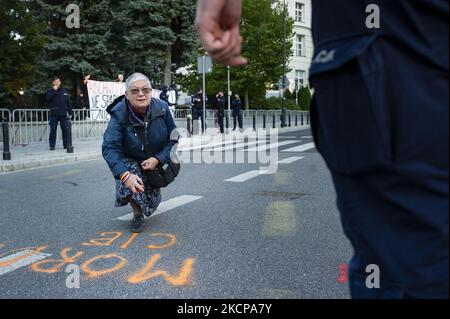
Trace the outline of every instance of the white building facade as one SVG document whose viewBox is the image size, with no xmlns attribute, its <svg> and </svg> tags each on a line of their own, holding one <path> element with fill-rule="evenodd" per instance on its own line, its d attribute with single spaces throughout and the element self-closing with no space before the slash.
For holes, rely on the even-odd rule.
<svg viewBox="0 0 450 319">
<path fill-rule="evenodd" d="M 299 88 L 301 86 L 305 87 L 309 85 L 308 79 L 309 77 L 309 69 L 311 65 L 314 50 L 311 30 L 312 20 L 311 22 L 312 11 L 311 0 L 276 0 L 281 4 L 285 3 L 287 7 L 289 16 L 294 20 L 293 54 L 287 69 L 292 70 L 286 74 L 289 81 L 289 88 L 292 93 L 296 88 L 296 82 Z"/>
<path fill-rule="evenodd" d="M 310 0 L 287 0 L 289 14 L 294 20 L 293 57 L 290 62 L 289 67 L 292 71 L 286 75 L 290 82 L 290 90 L 294 91 L 296 80 L 300 88 L 300 85 L 304 87 L 309 85 L 308 79 L 309 77 L 309 68 L 310 68 L 314 52 L 313 42 L 311 30 L 311 25 L 312 8 Z"/>
</svg>

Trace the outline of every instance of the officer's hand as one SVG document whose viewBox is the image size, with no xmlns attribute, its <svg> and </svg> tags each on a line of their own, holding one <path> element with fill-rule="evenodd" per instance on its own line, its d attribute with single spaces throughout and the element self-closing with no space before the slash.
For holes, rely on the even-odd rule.
<svg viewBox="0 0 450 319">
<path fill-rule="evenodd" d="M 155 170 L 159 163 L 159 160 L 153 157 L 150 158 L 142 162 L 141 165 L 144 170 Z"/>
<path fill-rule="evenodd" d="M 143 182 L 140 177 L 136 176 L 138 175 L 131 174 L 129 178 L 125 184 L 126 187 L 134 193 L 141 193 L 145 190 Z"/>
<path fill-rule="evenodd" d="M 204 48 L 208 53 L 214 62 L 226 65 L 235 66 L 246 64 L 247 60 L 241 56 L 241 52 L 242 38 L 240 34 L 241 0 L 199 0 L 198 5 L 196 19 L 196 28 Z"/>
</svg>

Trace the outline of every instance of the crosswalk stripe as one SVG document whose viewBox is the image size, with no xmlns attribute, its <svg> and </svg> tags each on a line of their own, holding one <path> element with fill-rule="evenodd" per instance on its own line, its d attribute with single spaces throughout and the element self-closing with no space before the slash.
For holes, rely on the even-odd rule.
<svg viewBox="0 0 450 319">
<path fill-rule="evenodd" d="M 215 143 L 211 143 L 203 145 L 195 145 L 190 147 L 186 147 L 177 149 L 177 151 L 182 152 L 187 152 L 200 149 L 207 149 L 221 145 L 225 145 L 230 144 L 236 142 L 233 140 L 227 140 L 225 141 L 219 141 Z"/>
<path fill-rule="evenodd" d="M 219 148 L 213 150 L 216 152 L 226 151 L 228 150 L 242 148 L 248 146 L 256 145 L 257 144 L 263 142 L 261 141 L 254 141 L 250 142 L 238 143 L 237 144 Z"/>
<path fill-rule="evenodd" d="M 278 161 L 278 164 L 290 164 L 295 162 L 304 158 L 305 157 L 290 157 L 288 158 L 287 158 L 283 160 Z"/>
<path fill-rule="evenodd" d="M 168 200 L 160 204 L 156 212 L 152 215 L 149 217 L 153 217 L 155 216 L 174 209 L 190 203 L 203 198 L 203 196 L 182 195 Z M 122 221 L 128 221 L 132 220 L 133 216 L 133 212 L 129 214 L 125 215 L 124 216 L 113 219 L 113 220 Z"/>
<path fill-rule="evenodd" d="M 313 149 L 316 147 L 314 143 L 309 143 L 305 144 L 291 148 L 281 151 L 283 152 L 303 152 L 308 150 Z"/>
<path fill-rule="evenodd" d="M 260 175 L 268 174 L 268 171 L 264 170 L 254 170 L 247 172 L 234 177 L 229 179 L 225 180 L 227 182 L 242 183 L 247 181 Z"/>
<path fill-rule="evenodd" d="M 296 140 L 294 141 L 289 141 L 279 142 L 268 144 L 266 144 L 252 148 L 250 148 L 246 151 L 251 152 L 262 152 L 267 150 L 270 149 L 278 148 L 278 147 L 292 144 L 300 142 L 301 141 Z"/>
<path fill-rule="evenodd" d="M 6 264 L 6 266 L 0 267 L 0 276 L 31 264 L 51 256 L 51 254 L 47 254 L 39 252 L 35 252 L 30 250 L 25 250 L 6 257 L 0 258 L 0 264 Z"/>
</svg>

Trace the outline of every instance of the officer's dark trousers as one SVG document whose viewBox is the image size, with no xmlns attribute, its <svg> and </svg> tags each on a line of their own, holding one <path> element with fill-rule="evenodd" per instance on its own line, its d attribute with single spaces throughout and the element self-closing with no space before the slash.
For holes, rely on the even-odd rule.
<svg viewBox="0 0 450 319">
<path fill-rule="evenodd" d="M 197 121 L 200 120 L 200 122 L 202 133 L 204 133 L 205 127 L 203 123 L 204 118 L 203 117 L 203 112 L 194 111 L 193 116 L 193 120 Z"/>
<path fill-rule="evenodd" d="M 51 116 L 50 119 L 50 129 L 49 144 L 51 148 L 54 148 L 56 144 L 57 129 L 58 123 L 59 122 L 61 126 L 63 142 L 63 146 L 66 147 L 68 143 L 67 142 L 67 135 L 68 121 L 66 116 Z"/>
<path fill-rule="evenodd" d="M 312 107 L 312 126 L 316 144 L 331 171 L 337 195 L 337 203 L 341 216 L 344 231 L 354 249 L 354 256 L 350 263 L 350 290 L 353 298 L 449 298 L 449 129 L 449 114 L 448 71 L 421 60 L 420 56 L 404 53 L 402 48 L 378 40 L 362 56 L 347 63 L 336 70 L 313 76 L 311 81 L 315 89 L 315 95 Z M 372 272 L 366 274 L 366 266 L 376 264 L 380 271 L 380 288 L 368 288 L 365 281 Z"/>
<path fill-rule="evenodd" d="M 221 133 L 224 134 L 224 114 L 220 114 L 219 112 L 218 117 L 218 123 L 220 130 Z"/>
<path fill-rule="evenodd" d="M 237 123 L 238 124 L 240 129 L 244 128 L 243 127 L 243 122 L 242 113 L 240 110 L 239 112 L 233 113 L 233 130 L 236 130 Z"/>
</svg>

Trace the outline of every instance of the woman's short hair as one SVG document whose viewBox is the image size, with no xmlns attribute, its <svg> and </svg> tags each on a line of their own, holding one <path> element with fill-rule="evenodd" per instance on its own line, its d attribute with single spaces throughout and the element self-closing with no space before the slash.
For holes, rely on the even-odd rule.
<svg viewBox="0 0 450 319">
<path fill-rule="evenodd" d="M 134 73 L 128 77 L 126 81 L 125 86 L 126 91 L 128 91 L 132 83 L 136 82 L 137 81 L 144 81 L 148 82 L 148 84 L 152 89 L 151 83 L 148 77 L 145 75 L 141 73 Z"/>
</svg>

